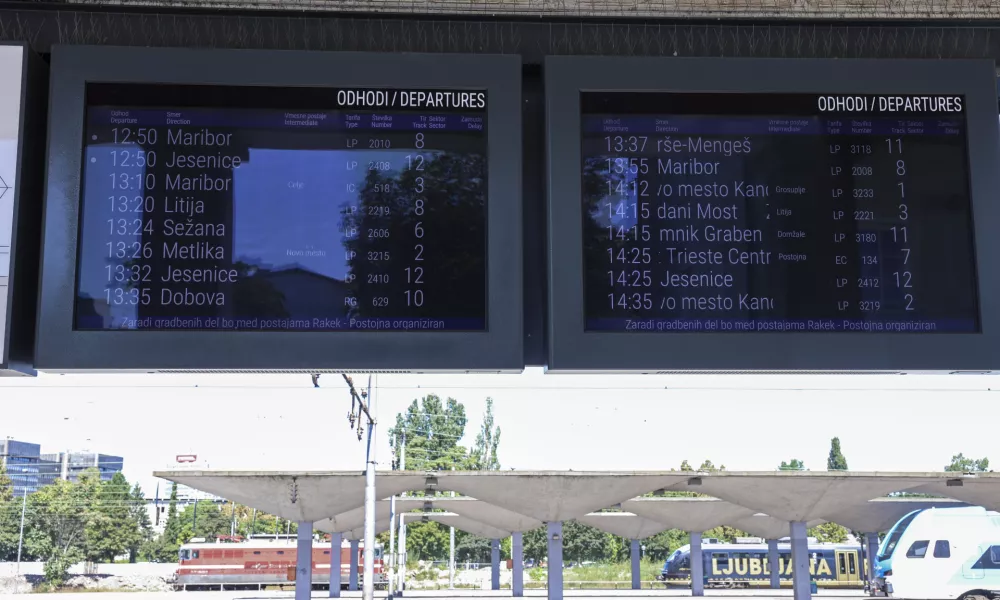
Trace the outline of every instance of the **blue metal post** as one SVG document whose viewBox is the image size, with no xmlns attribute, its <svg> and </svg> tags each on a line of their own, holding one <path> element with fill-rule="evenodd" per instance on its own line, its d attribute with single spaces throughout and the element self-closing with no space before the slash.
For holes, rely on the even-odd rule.
<svg viewBox="0 0 1000 600">
<path fill-rule="evenodd" d="M 351 549 L 349 583 L 349 591 L 358 591 L 358 583 L 359 575 L 358 570 L 359 564 L 359 540 L 355 539 L 350 541 Z"/>
<path fill-rule="evenodd" d="M 512 532 L 512 560 L 513 564 L 512 581 L 512 587 L 513 597 L 523 597 L 523 540 L 521 532 Z"/>
<path fill-rule="evenodd" d="M 702 552 L 702 532 L 690 532 L 690 570 L 691 576 L 692 596 L 704 596 L 704 566 Z"/>
<path fill-rule="evenodd" d="M 339 598 L 341 590 L 341 557 L 342 533 L 333 533 L 331 536 L 330 561 L 330 580 L 329 598 Z"/>
<path fill-rule="evenodd" d="M 547 522 L 547 529 L 548 537 L 547 544 L 548 556 L 547 579 L 548 588 L 547 593 L 548 600 L 563 600 L 563 554 L 562 521 Z"/>
<path fill-rule="evenodd" d="M 297 523 L 296 577 L 295 582 L 295 600 L 310 600 L 312 584 L 312 542 L 313 522 L 301 521 Z"/>
<path fill-rule="evenodd" d="M 630 544 L 631 562 L 631 567 L 632 589 L 635 590 L 641 589 L 640 563 L 641 555 L 640 541 L 637 539 L 632 539 Z"/>
<path fill-rule="evenodd" d="M 768 552 L 768 564 L 770 576 L 770 589 L 780 589 L 780 569 L 778 545 L 778 541 L 774 539 L 767 540 Z"/>
<path fill-rule="evenodd" d="M 811 600 L 810 581 L 810 564 L 807 543 L 807 534 L 806 523 L 799 521 L 790 522 L 792 564 L 793 574 L 793 594 L 794 600 Z"/>
</svg>

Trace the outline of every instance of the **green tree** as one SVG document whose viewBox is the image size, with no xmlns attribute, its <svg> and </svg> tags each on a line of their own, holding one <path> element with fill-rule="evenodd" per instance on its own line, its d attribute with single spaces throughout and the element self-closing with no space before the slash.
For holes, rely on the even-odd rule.
<svg viewBox="0 0 1000 600">
<path fill-rule="evenodd" d="M 188 542 L 193 538 L 204 538 L 210 541 L 222 535 L 228 535 L 230 531 L 230 521 L 221 509 L 220 505 L 210 500 L 200 500 L 185 507 L 178 517 L 180 524 L 180 537 L 177 541 L 181 544 Z"/>
<path fill-rule="evenodd" d="M 31 552 L 45 561 L 44 575 L 49 584 L 62 585 L 69 567 L 85 557 L 85 533 L 89 509 L 93 500 L 91 482 L 87 481 L 75 484 L 64 480 L 58 480 L 29 496 L 29 520 L 26 524 L 26 542 Z"/>
<path fill-rule="evenodd" d="M 782 461 L 781 465 L 779 466 L 779 470 L 786 471 L 802 471 L 806 470 L 803 462 L 798 459 L 794 458 L 789 462 Z"/>
<path fill-rule="evenodd" d="M 15 559 L 19 534 L 20 499 L 14 498 L 13 484 L 5 469 L 4 465 L 0 461 L 0 561 L 10 561 Z"/>
<path fill-rule="evenodd" d="M 465 468 L 468 464 L 468 451 L 457 442 L 463 437 L 467 419 L 464 405 L 452 397 L 443 401 L 438 395 L 430 394 L 419 400 L 414 400 L 405 413 L 397 414 L 396 423 L 388 432 L 394 451 L 394 468 L 399 468 L 399 459 L 403 450 L 402 445 L 405 436 L 406 470 L 445 470 Z"/>
<path fill-rule="evenodd" d="M 406 541 L 407 561 L 428 560 L 439 560 L 448 555 L 450 546 L 450 536 L 448 528 L 434 521 L 407 521 L 406 526 Z"/>
<path fill-rule="evenodd" d="M 492 471 L 501 469 L 497 452 L 501 431 L 499 426 L 494 426 L 494 418 L 492 410 L 493 404 L 492 398 L 486 398 L 486 409 L 480 431 L 475 440 L 475 444 L 470 453 L 469 468 L 473 470 L 479 470 Z"/>
<path fill-rule="evenodd" d="M 491 540 L 488 538 L 467 533 L 460 530 L 456 530 L 456 537 L 455 550 L 456 562 L 487 562 L 491 559 L 492 551 Z"/>
<path fill-rule="evenodd" d="M 839 437 L 834 437 L 831 441 L 831 446 L 828 458 L 827 467 L 828 470 L 847 470 L 848 466 L 847 461 L 842 452 Z"/>
<path fill-rule="evenodd" d="M 546 558 L 547 554 L 547 529 L 545 525 L 523 533 L 522 540 L 522 549 L 525 560 L 532 560 L 536 562 L 540 561 Z"/>
<path fill-rule="evenodd" d="M 843 543 L 848 540 L 849 530 L 841 525 L 832 522 L 829 522 L 813 527 L 808 530 L 808 535 L 815 538 L 818 542 L 825 543 Z"/>
<path fill-rule="evenodd" d="M 989 471 L 989 459 L 985 457 L 980 459 L 965 458 L 962 452 L 953 456 L 949 465 L 945 466 L 944 470 L 950 472 L 984 472 Z"/>
<path fill-rule="evenodd" d="M 750 537 L 748 533 L 731 526 L 723 525 L 703 532 L 703 537 L 708 538 L 715 538 L 724 543 L 731 543 L 735 542 L 736 538 L 743 537 Z"/>
<path fill-rule="evenodd" d="M 157 538 L 146 545 L 145 556 L 150 560 L 156 562 L 173 562 L 177 560 L 179 547 L 182 542 L 182 525 L 178 509 L 177 483 L 172 483 L 166 520 L 163 531 Z"/>
<path fill-rule="evenodd" d="M 127 547 L 130 563 L 137 562 L 142 547 L 153 540 L 153 530 L 146 504 L 146 499 L 140 484 L 136 483 L 129 495 L 129 516 L 131 521 L 135 526 L 135 534 L 129 541 Z"/>
<path fill-rule="evenodd" d="M 671 529 L 662 532 L 646 539 L 643 543 L 645 547 L 646 556 L 651 559 L 659 561 L 664 560 L 675 550 L 680 547 L 690 543 L 690 539 L 688 533 L 681 530 Z"/>
<path fill-rule="evenodd" d="M 123 555 L 139 540 L 139 523 L 133 518 L 130 499 L 130 487 L 124 476 L 120 472 L 115 474 L 110 481 L 100 483 L 98 474 L 93 474 L 90 481 L 78 484 L 95 486 L 94 500 L 90 507 L 85 530 L 85 553 L 87 561 L 98 562 L 113 562 L 116 557 Z"/>
<path fill-rule="evenodd" d="M 605 554 L 608 546 L 608 539 L 610 535 L 598 529 L 571 519 L 563 523 L 563 560 L 568 562 L 591 561 L 603 561 L 607 558 Z"/>
</svg>

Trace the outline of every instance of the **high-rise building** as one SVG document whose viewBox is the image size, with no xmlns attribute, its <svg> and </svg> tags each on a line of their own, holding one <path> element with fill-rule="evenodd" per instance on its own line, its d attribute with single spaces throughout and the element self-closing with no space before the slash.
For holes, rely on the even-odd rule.
<svg viewBox="0 0 1000 600">
<path fill-rule="evenodd" d="M 26 494 L 34 493 L 41 486 L 39 472 L 39 466 L 41 461 L 39 444 L 17 441 L 10 438 L 0 439 L 0 461 L 12 482 L 14 497 L 20 497 Z"/>
<path fill-rule="evenodd" d="M 39 479 L 42 485 L 47 485 L 58 479 L 68 480 L 73 482 L 77 481 L 80 475 L 90 469 L 97 469 L 101 481 L 110 481 L 115 473 L 123 471 L 123 457 L 89 452 L 61 452 L 59 453 L 41 455 Z"/>
</svg>

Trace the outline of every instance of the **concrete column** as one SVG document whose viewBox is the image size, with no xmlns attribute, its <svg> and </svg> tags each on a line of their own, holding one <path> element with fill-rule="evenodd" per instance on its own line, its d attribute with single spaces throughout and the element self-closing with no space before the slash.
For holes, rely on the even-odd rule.
<svg viewBox="0 0 1000 600">
<path fill-rule="evenodd" d="M 873 596 L 876 595 L 875 582 L 875 571 L 877 559 L 879 541 L 878 532 L 866 533 L 862 536 L 866 545 L 867 573 L 866 579 L 870 582 L 869 589 L 869 594 Z"/>
<path fill-rule="evenodd" d="M 295 600 L 310 600 L 312 584 L 312 542 L 313 522 L 301 521 L 297 525 L 297 544 L 295 590 Z"/>
<path fill-rule="evenodd" d="M 521 532 L 512 532 L 512 561 L 513 565 L 512 580 L 512 587 L 513 597 L 523 597 L 523 540 Z"/>
<path fill-rule="evenodd" d="M 548 564 L 547 570 L 548 600 L 563 600 L 563 554 L 562 521 L 547 523 L 548 538 L 547 542 Z"/>
<path fill-rule="evenodd" d="M 770 589 L 780 589 L 780 564 L 778 546 L 778 541 L 774 539 L 767 540 L 768 552 L 768 568 L 770 575 Z"/>
<path fill-rule="evenodd" d="M 350 540 L 351 550 L 349 580 L 349 591 L 358 591 L 358 582 L 359 544 L 359 540 Z"/>
<path fill-rule="evenodd" d="M 811 600 L 810 581 L 811 577 L 806 523 L 799 521 L 790 523 L 791 543 L 791 554 L 793 574 L 793 594 L 794 600 Z"/>
<path fill-rule="evenodd" d="M 342 533 L 333 533 L 331 536 L 330 559 L 330 577 L 329 598 L 339 598 L 341 594 L 341 581 L 342 559 L 341 555 L 342 537 Z"/>
<path fill-rule="evenodd" d="M 690 565 L 692 596 L 704 596 L 704 564 L 702 552 L 702 532 L 690 532 Z"/>
<path fill-rule="evenodd" d="M 632 589 L 637 590 L 641 589 L 640 566 L 641 555 L 640 542 L 637 538 L 630 541 L 631 567 Z"/>
<path fill-rule="evenodd" d="M 491 539 L 491 589 L 495 591 L 500 589 L 500 539 Z"/>
</svg>

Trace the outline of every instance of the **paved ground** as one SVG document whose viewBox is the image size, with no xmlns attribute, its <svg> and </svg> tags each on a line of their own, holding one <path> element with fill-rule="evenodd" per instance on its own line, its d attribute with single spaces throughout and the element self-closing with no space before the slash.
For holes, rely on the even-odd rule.
<svg viewBox="0 0 1000 600">
<path fill-rule="evenodd" d="M 266 592 L 244 591 L 240 592 L 146 592 L 114 593 L 92 592 L 84 594 L 31 594 L 30 600 L 66 600 L 70 596 L 80 595 L 82 600 L 280 600 L 294 597 L 293 592 Z M 690 597 L 690 593 L 682 590 L 630 591 L 611 592 L 599 590 L 566 591 L 565 598 L 603 598 L 621 600 L 632 598 L 673 598 Z M 496 592 L 472 590 L 457 590 L 433 592 L 408 592 L 404 598 L 415 600 L 494 599 L 507 599 L 511 597 L 509 591 Z M 792 591 L 753 590 L 747 591 L 707 590 L 705 598 L 717 597 L 732 600 L 748 599 L 757 600 L 789 600 Z M 866 597 L 859 591 L 831 591 L 817 593 L 816 598 L 832 598 L 858 599 Z M 527 598 L 545 598 L 545 590 L 525 590 Z M 353 600 L 360 598 L 360 592 L 343 592 L 342 598 Z M 317 600 L 328 598 L 328 592 L 314 592 L 313 598 Z M 0 596 L 4 600 L 25 600 L 23 596 Z M 376 600 L 386 600 L 383 592 L 376 594 Z"/>
</svg>

